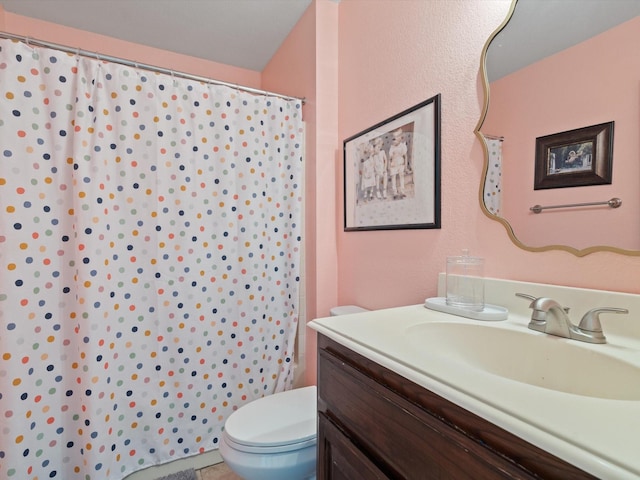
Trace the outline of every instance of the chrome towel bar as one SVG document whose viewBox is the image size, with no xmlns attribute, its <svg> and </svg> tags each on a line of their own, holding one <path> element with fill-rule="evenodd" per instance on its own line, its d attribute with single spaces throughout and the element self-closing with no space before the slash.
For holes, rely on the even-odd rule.
<svg viewBox="0 0 640 480">
<path fill-rule="evenodd" d="M 612 208 L 617 208 L 621 206 L 622 202 L 621 198 L 614 197 L 607 201 L 579 203 L 560 205 L 547 206 L 535 205 L 532 208 L 531 206 L 529 210 L 537 214 L 542 212 L 542 210 L 546 209 L 569 208 L 589 206 L 603 205 L 607 205 Z"/>
</svg>

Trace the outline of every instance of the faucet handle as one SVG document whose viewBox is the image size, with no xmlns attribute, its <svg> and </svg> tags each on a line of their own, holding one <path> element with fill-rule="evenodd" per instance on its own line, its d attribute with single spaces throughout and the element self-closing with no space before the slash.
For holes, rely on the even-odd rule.
<svg viewBox="0 0 640 480">
<path fill-rule="evenodd" d="M 585 314 L 580 322 L 579 327 L 580 330 L 596 333 L 602 333 L 602 328 L 599 317 L 600 313 L 608 313 L 627 314 L 629 313 L 628 309 L 608 307 L 604 307 L 602 308 L 595 308 L 589 311 Z"/>
<path fill-rule="evenodd" d="M 516 293 L 515 295 L 529 300 L 532 302 L 538 299 L 537 298 L 537 297 L 523 293 Z"/>
</svg>

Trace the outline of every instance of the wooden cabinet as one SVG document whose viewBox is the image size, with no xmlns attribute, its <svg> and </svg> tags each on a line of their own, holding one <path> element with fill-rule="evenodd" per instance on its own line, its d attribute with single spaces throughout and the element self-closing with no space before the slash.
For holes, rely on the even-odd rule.
<svg viewBox="0 0 640 480">
<path fill-rule="evenodd" d="M 318 338 L 318 398 L 319 420 L 318 455 L 318 479 L 346 480 L 399 479 L 490 479 L 501 478 L 524 479 L 576 479 L 595 478 L 588 474 L 391 371 L 320 334 Z"/>
</svg>

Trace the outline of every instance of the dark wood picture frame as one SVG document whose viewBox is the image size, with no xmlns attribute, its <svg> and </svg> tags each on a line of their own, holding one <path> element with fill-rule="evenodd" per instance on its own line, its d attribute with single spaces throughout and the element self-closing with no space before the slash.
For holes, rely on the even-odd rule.
<svg viewBox="0 0 640 480">
<path fill-rule="evenodd" d="M 439 94 L 345 140 L 343 145 L 344 161 L 344 231 L 358 231 L 404 229 L 440 229 L 440 175 L 441 127 L 440 94 Z"/>
<path fill-rule="evenodd" d="M 572 130 L 536 138 L 534 190 L 608 184 L 612 183 L 613 137 L 614 129 L 614 121 Z"/>
</svg>

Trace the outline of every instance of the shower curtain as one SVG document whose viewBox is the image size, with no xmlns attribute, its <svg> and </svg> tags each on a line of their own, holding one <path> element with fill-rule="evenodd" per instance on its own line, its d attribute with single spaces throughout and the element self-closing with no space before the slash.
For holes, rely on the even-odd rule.
<svg viewBox="0 0 640 480">
<path fill-rule="evenodd" d="M 502 146 L 503 140 L 500 138 L 490 138 L 485 136 L 488 152 L 488 166 L 484 188 L 484 203 L 488 211 L 495 215 L 500 216 L 501 210 L 501 195 L 502 155 Z"/>
<path fill-rule="evenodd" d="M 119 479 L 138 469 L 217 448 L 225 418 L 242 403 L 291 387 L 294 340 L 297 326 L 301 233 L 303 127 L 300 102 L 239 92 L 234 89 L 177 78 L 8 40 L 0 40 L 0 345 L 0 479 Z"/>
</svg>

